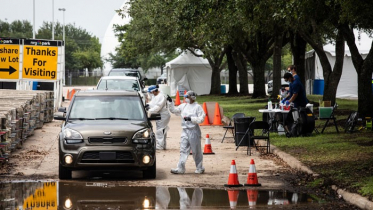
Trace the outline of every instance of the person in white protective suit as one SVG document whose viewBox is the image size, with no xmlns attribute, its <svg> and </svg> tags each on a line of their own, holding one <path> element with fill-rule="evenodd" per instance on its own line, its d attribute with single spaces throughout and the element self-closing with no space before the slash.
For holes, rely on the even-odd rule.
<svg viewBox="0 0 373 210">
<path fill-rule="evenodd" d="M 185 164 L 189 155 L 191 150 L 193 151 L 192 155 L 197 169 L 196 169 L 195 173 L 200 174 L 204 173 L 205 169 L 203 166 L 203 158 L 201 146 L 201 132 L 199 124 L 203 122 L 205 117 L 205 113 L 201 106 L 196 102 L 196 94 L 192 91 L 188 91 L 184 96 L 186 102 L 176 107 L 175 107 L 170 97 L 167 101 L 171 101 L 169 109 L 172 113 L 182 117 L 182 121 L 181 124 L 182 130 L 180 142 L 180 158 L 176 169 L 171 169 L 171 173 L 177 174 L 181 174 L 185 173 Z"/>
<path fill-rule="evenodd" d="M 154 95 L 154 96 L 150 102 L 150 103 L 145 106 L 146 110 L 147 108 L 149 117 L 151 113 L 158 113 L 161 115 L 161 119 L 156 121 L 156 130 L 155 134 L 156 138 L 156 149 L 161 150 L 165 150 L 166 148 L 166 142 L 167 132 L 169 128 L 168 125 L 169 124 L 171 115 L 170 114 L 167 107 L 167 101 L 166 96 L 161 93 L 158 89 L 158 86 L 154 85 L 153 85 L 148 88 L 148 92 L 149 92 Z"/>
<path fill-rule="evenodd" d="M 192 196 L 192 200 L 190 200 L 189 196 L 186 191 L 185 188 L 179 188 L 178 186 L 178 188 L 180 199 L 179 201 L 180 209 L 199 209 L 201 206 L 203 199 L 203 190 L 199 188 L 195 188 Z"/>
</svg>

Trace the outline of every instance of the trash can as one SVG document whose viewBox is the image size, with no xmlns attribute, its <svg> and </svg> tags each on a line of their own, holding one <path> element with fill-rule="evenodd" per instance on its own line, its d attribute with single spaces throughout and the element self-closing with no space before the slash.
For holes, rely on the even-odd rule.
<svg viewBox="0 0 373 210">
<path fill-rule="evenodd" d="M 225 85 L 221 85 L 221 89 L 220 87 L 221 91 L 221 94 L 226 94 L 226 86 Z"/>
<path fill-rule="evenodd" d="M 235 135 L 235 145 L 238 146 L 248 146 L 249 140 L 248 141 L 250 133 L 248 133 L 245 137 L 244 136 L 252 121 L 253 122 L 255 119 L 255 117 L 244 117 L 240 118 L 236 118 L 234 119 Z M 253 139 L 251 139 L 250 144 L 252 147 L 253 145 Z M 244 138 L 241 143 L 240 142 L 243 137 Z"/>
<path fill-rule="evenodd" d="M 313 89 L 313 94 L 318 95 L 323 95 L 324 89 L 324 80 L 320 79 L 316 79 L 314 80 Z"/>
</svg>

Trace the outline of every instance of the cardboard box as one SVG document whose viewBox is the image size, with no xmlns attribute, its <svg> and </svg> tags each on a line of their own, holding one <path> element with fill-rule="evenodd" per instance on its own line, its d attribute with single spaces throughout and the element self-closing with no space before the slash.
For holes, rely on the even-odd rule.
<svg viewBox="0 0 373 210">
<path fill-rule="evenodd" d="M 319 118 L 329 118 L 332 112 L 333 108 L 334 107 L 319 107 Z"/>
<path fill-rule="evenodd" d="M 326 107 L 331 107 L 331 101 L 323 101 L 323 106 Z"/>
</svg>

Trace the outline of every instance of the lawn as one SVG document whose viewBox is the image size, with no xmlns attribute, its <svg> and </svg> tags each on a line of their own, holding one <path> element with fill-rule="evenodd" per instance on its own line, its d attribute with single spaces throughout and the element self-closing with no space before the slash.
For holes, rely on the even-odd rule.
<svg viewBox="0 0 373 210">
<path fill-rule="evenodd" d="M 315 172 L 321 175 L 318 179 L 308 184 L 313 187 L 317 186 L 321 187 L 327 185 L 336 184 L 338 187 L 345 188 L 352 192 L 356 192 L 364 196 L 369 197 L 371 201 L 373 197 L 373 131 L 364 129 L 362 121 L 358 125 L 359 130 L 352 133 L 345 133 L 344 126 L 346 120 L 351 112 L 357 110 L 357 100 L 337 99 L 338 108 L 335 114 L 336 115 L 338 127 L 340 132 L 338 134 L 332 122 L 327 126 L 323 134 L 316 134 L 314 131 L 311 136 L 303 137 L 288 138 L 283 135 L 277 135 L 277 133 L 271 133 L 271 143 L 280 149 L 292 155 L 308 166 Z M 203 102 L 210 101 L 218 102 L 224 111 L 224 115 L 230 118 L 237 112 L 243 112 L 247 116 L 256 117 L 256 120 L 262 120 L 262 116 L 257 109 L 263 109 L 267 103 L 267 99 L 253 99 L 249 96 L 237 96 L 233 97 L 221 96 L 198 96 L 197 101 L 202 105 Z M 318 113 L 318 101 L 322 100 L 322 96 L 312 95 L 308 95 L 308 99 L 315 104 L 313 108 L 316 116 Z M 324 120 L 316 120 L 315 123 L 320 132 L 325 122 Z"/>
</svg>

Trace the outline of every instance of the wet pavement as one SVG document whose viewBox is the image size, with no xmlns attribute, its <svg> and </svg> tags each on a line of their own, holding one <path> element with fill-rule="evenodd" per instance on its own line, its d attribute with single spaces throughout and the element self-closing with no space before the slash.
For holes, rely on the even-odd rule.
<svg viewBox="0 0 373 210">
<path fill-rule="evenodd" d="M 109 209 L 113 210 L 126 209 L 230 209 L 237 208 L 274 209 L 317 209 L 323 205 L 324 201 L 315 199 L 316 197 L 305 194 L 283 191 L 264 191 L 252 188 L 248 188 L 244 190 L 223 190 L 198 188 L 164 187 L 138 187 L 124 186 L 117 182 L 96 181 L 36 182 L 16 182 L 0 183 L 0 209 L 18 210 L 61 209 L 90 209 L 94 210 Z"/>
</svg>

